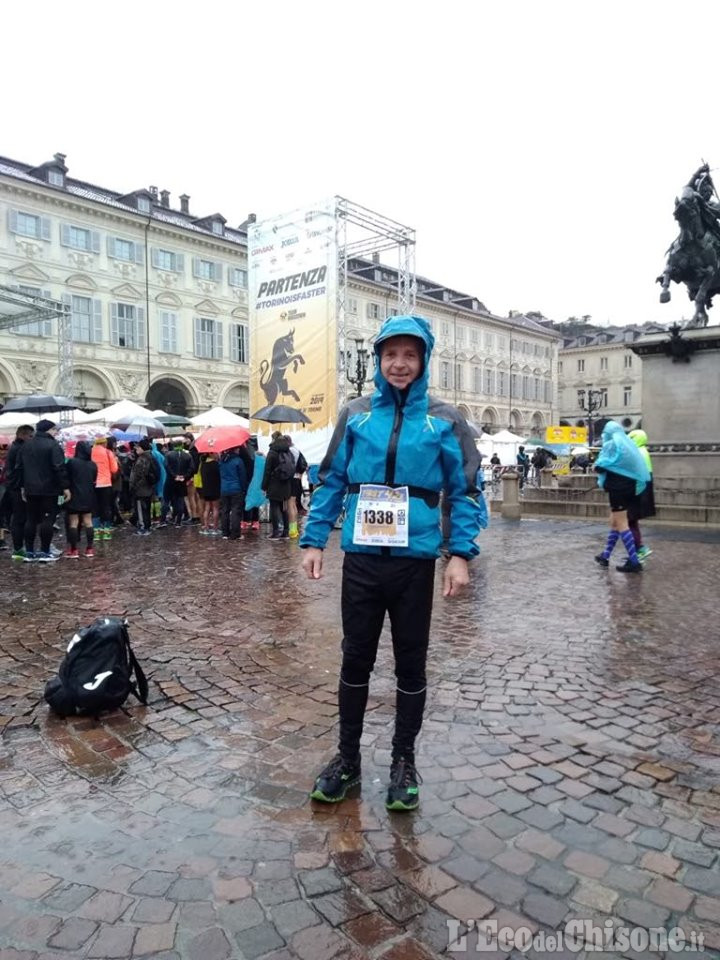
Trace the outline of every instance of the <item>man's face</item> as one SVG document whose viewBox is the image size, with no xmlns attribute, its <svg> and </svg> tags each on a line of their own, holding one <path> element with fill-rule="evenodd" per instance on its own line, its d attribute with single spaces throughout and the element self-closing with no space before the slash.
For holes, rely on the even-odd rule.
<svg viewBox="0 0 720 960">
<path fill-rule="evenodd" d="M 380 360 L 381 373 L 392 386 L 398 389 L 403 389 L 407 387 L 418 378 L 422 370 L 423 360 L 423 352 L 421 342 L 416 337 L 400 335 L 388 339 L 382 344 Z"/>
</svg>

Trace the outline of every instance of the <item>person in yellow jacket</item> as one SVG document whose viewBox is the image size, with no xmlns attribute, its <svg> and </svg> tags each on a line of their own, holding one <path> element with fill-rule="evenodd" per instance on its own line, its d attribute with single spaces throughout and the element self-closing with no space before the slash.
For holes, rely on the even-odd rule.
<svg viewBox="0 0 720 960">
<path fill-rule="evenodd" d="M 643 543 L 643 539 L 638 520 L 654 516 L 656 514 L 653 485 L 653 467 L 651 457 L 647 447 L 648 439 L 646 432 L 641 429 L 636 429 L 629 432 L 628 436 L 638 447 L 650 475 L 650 479 L 641 495 L 637 497 L 635 503 L 628 509 L 628 525 L 633 535 L 638 559 L 642 562 L 652 553 L 651 549 Z"/>
</svg>

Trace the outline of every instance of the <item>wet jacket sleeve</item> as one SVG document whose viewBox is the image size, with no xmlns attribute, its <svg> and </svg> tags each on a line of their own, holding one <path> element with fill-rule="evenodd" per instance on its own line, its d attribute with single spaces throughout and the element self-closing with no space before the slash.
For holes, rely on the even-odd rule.
<svg viewBox="0 0 720 960">
<path fill-rule="evenodd" d="M 470 560 L 480 552 L 476 541 L 482 522 L 482 509 L 478 500 L 479 492 L 476 485 L 476 478 L 480 460 L 472 435 L 463 421 L 459 418 L 452 422 L 452 429 L 444 433 L 441 453 L 444 478 L 444 488 L 451 506 L 449 553 Z"/>
<path fill-rule="evenodd" d="M 327 451 L 318 471 L 318 484 L 313 491 L 309 513 L 300 542 L 300 547 L 315 547 L 323 549 L 343 507 L 347 484 L 347 466 L 350 458 L 352 445 L 347 428 L 349 414 L 346 406 L 341 412 Z"/>
</svg>

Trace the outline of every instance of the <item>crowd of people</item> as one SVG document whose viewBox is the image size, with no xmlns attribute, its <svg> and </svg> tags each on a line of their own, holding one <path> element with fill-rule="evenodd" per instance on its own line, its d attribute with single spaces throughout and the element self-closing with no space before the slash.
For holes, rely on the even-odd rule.
<svg viewBox="0 0 720 960">
<path fill-rule="evenodd" d="M 80 541 L 84 540 L 83 557 L 94 558 L 95 540 L 111 540 L 115 529 L 131 525 L 142 538 L 157 528 L 195 526 L 202 535 L 238 541 L 246 534 L 260 534 L 260 509 L 269 502 L 272 541 L 289 540 L 299 537 L 298 518 L 305 515 L 303 477 L 309 469 L 305 458 L 289 436 L 274 432 L 267 456 L 258 453 L 256 439 L 219 453 L 199 454 L 192 433 L 162 442 L 143 438 L 135 442 L 119 443 L 114 436 L 79 441 L 67 450 L 58 441 L 58 424 L 43 418 L 36 426 L 20 425 L 12 443 L 0 445 L 0 550 L 12 550 L 13 561 L 52 563 L 63 555 L 72 560 L 80 557 Z M 66 546 L 64 551 L 52 545 L 53 536 L 64 527 Z"/>
</svg>

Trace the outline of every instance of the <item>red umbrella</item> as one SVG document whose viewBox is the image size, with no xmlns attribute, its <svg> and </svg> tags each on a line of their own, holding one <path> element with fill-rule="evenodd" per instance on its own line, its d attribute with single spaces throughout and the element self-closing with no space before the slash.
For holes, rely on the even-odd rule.
<svg viewBox="0 0 720 960">
<path fill-rule="evenodd" d="M 204 431 L 195 442 L 196 449 L 201 453 L 219 453 L 232 448 L 241 446 L 247 442 L 251 435 L 249 430 L 240 426 L 224 426 L 212 427 Z"/>
</svg>

